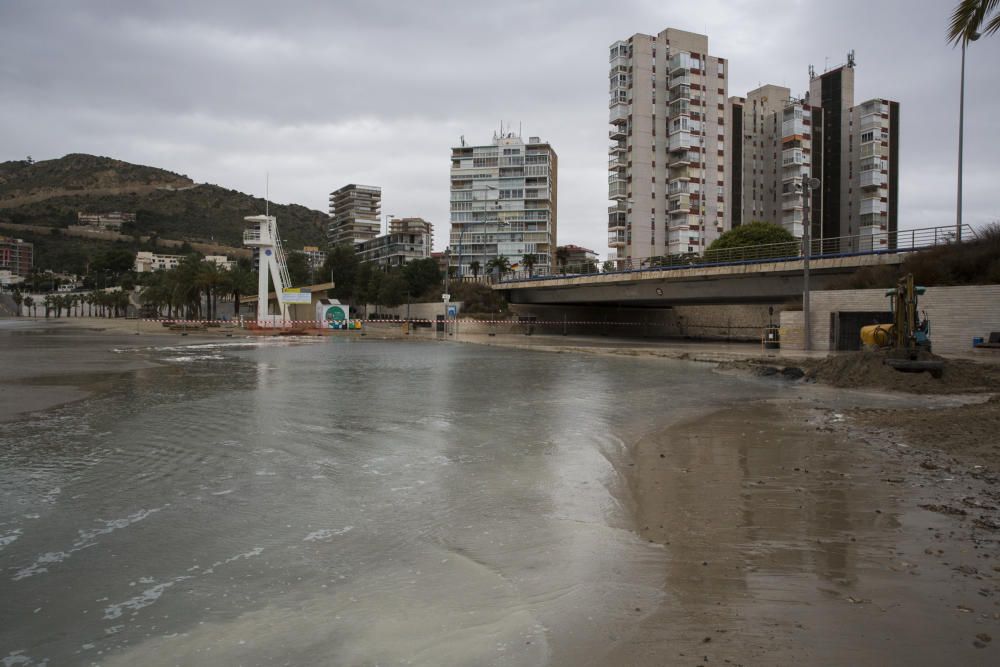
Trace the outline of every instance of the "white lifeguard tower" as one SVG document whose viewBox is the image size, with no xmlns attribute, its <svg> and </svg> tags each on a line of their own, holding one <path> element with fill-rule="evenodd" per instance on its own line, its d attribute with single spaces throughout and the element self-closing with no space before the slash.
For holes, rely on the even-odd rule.
<svg viewBox="0 0 1000 667">
<path fill-rule="evenodd" d="M 259 271 L 257 313 L 258 326 L 281 326 L 289 320 L 288 305 L 284 300 L 284 289 L 291 286 L 284 253 L 277 230 L 276 217 L 267 215 L 257 215 L 244 217 L 247 224 L 243 240 L 245 246 L 259 249 Z M 273 314 L 269 312 L 269 289 L 272 282 L 279 312 Z"/>
</svg>

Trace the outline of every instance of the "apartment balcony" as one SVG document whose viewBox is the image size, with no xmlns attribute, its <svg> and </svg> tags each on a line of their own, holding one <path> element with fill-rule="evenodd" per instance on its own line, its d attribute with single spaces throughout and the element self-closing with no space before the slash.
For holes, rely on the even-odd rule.
<svg viewBox="0 0 1000 667">
<path fill-rule="evenodd" d="M 691 148 L 695 146 L 696 142 L 693 136 L 689 132 L 683 131 L 670 134 L 668 145 L 668 151 L 672 153 L 678 151 L 682 151 L 686 152 Z"/>
<path fill-rule="evenodd" d="M 613 127 L 609 132 L 609 139 L 613 141 L 618 141 L 627 138 L 627 124 L 618 124 Z"/>
<path fill-rule="evenodd" d="M 787 120 L 782 122 L 782 137 L 791 137 L 804 135 L 808 133 L 807 127 L 801 119 L 797 119 L 795 120 Z"/>
<path fill-rule="evenodd" d="M 672 73 L 669 80 L 669 87 L 672 88 L 683 85 L 685 86 L 689 86 L 691 82 L 691 75 L 685 70 L 677 70 L 677 73 Z"/>
<path fill-rule="evenodd" d="M 681 100 L 690 100 L 691 96 L 690 86 L 685 85 L 681 85 L 676 87 L 672 87 L 670 90 L 668 100 L 671 103 Z"/>
<path fill-rule="evenodd" d="M 624 142 L 618 142 L 609 146 L 609 156 L 626 156 L 628 151 L 627 144 Z"/>
<path fill-rule="evenodd" d="M 623 55 L 617 55 L 610 57 L 609 64 L 610 71 L 614 71 L 618 68 L 628 68 L 629 60 L 627 56 Z"/>
<path fill-rule="evenodd" d="M 862 131 L 870 129 L 879 128 L 883 127 L 883 120 L 880 114 L 869 114 L 862 117 L 860 123 L 860 128 Z"/>
<path fill-rule="evenodd" d="M 860 207 L 859 211 L 860 215 L 879 214 L 886 212 L 887 208 L 887 204 L 879 199 L 873 198 L 866 199 L 862 199 L 860 203 Z"/>
<path fill-rule="evenodd" d="M 624 123 L 628 122 L 628 117 L 630 113 L 630 107 L 628 104 L 620 103 L 613 103 L 609 109 L 609 122 L 613 124 Z"/>
<path fill-rule="evenodd" d="M 609 91 L 609 106 L 619 102 L 624 102 L 628 99 L 629 95 L 628 87 L 616 81 L 611 84 Z"/>
<path fill-rule="evenodd" d="M 668 204 L 668 210 L 671 215 L 678 213 L 689 213 L 691 209 L 690 198 L 688 194 L 680 194 L 670 197 Z"/>
<path fill-rule="evenodd" d="M 806 162 L 806 158 L 800 149 L 793 149 L 791 150 L 786 150 L 782 152 L 782 165 L 783 169 L 800 169 Z"/>
<path fill-rule="evenodd" d="M 869 142 L 861 145 L 858 150 L 858 155 L 862 158 L 872 157 L 874 156 L 885 157 L 886 150 L 877 142 Z"/>
<path fill-rule="evenodd" d="M 608 247 L 624 247 L 627 243 L 626 231 L 622 230 L 611 232 L 608 233 Z"/>
<path fill-rule="evenodd" d="M 627 154 L 619 152 L 614 154 L 609 158 L 608 165 L 609 170 L 613 170 L 621 168 L 627 168 Z"/>
<path fill-rule="evenodd" d="M 617 211 L 609 214 L 608 223 L 608 231 L 623 230 L 626 228 L 626 213 Z"/>
<path fill-rule="evenodd" d="M 886 175 L 877 170 L 869 170 L 860 172 L 860 188 L 879 188 L 887 186 L 887 179 Z"/>
<path fill-rule="evenodd" d="M 668 184 L 668 196 L 671 196 L 679 194 L 688 194 L 692 192 L 692 186 L 690 182 L 681 180 L 671 180 Z"/>
<path fill-rule="evenodd" d="M 682 53 L 675 54 L 668 62 L 668 71 L 672 72 L 679 69 L 690 69 L 691 63 L 691 56 L 687 53 Z"/>
<path fill-rule="evenodd" d="M 668 113 L 671 118 L 690 114 L 690 103 L 685 99 L 681 99 L 669 105 Z"/>
<path fill-rule="evenodd" d="M 692 163 L 696 165 L 700 163 L 700 157 L 697 151 L 680 151 L 668 154 L 668 168 L 673 169 L 686 167 Z M 685 169 L 685 174 L 687 173 Z"/>
<path fill-rule="evenodd" d="M 622 180 L 617 180 L 609 182 L 609 199 L 619 199 L 624 200 L 627 196 L 627 183 Z"/>
<path fill-rule="evenodd" d="M 790 210 L 785 212 L 782 217 L 782 225 L 787 227 L 794 224 L 802 224 L 804 218 L 802 209 L 798 209 L 794 210 Z"/>
</svg>

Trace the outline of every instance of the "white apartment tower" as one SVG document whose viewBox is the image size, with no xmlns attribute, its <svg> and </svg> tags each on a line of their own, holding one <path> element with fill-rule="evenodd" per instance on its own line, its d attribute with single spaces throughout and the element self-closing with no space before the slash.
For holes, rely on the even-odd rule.
<svg viewBox="0 0 1000 667">
<path fill-rule="evenodd" d="M 553 270 L 557 241 L 557 199 L 558 165 L 556 153 L 548 143 L 531 136 L 526 144 L 517 134 L 509 133 L 495 134 L 490 145 L 468 146 L 463 139 L 460 146 L 452 148 L 451 165 L 450 235 L 449 240 L 450 258 L 448 266 L 460 275 L 472 275 L 471 262 L 477 262 L 483 275 L 489 260 L 505 255 L 511 265 L 517 266 L 528 253 L 536 257 L 534 272 L 543 275 Z"/>
<path fill-rule="evenodd" d="M 620 265 L 642 266 L 652 257 L 701 252 L 727 228 L 725 183 L 728 170 L 725 121 L 729 66 L 725 60 L 708 54 L 708 36 L 669 28 L 655 36 L 638 34 L 610 46 L 610 121 L 609 198 L 616 202 L 609 209 L 609 245 Z"/>
<path fill-rule="evenodd" d="M 788 88 L 774 85 L 765 85 L 748 93 L 745 98 L 733 97 L 729 99 L 727 123 L 732 166 L 728 180 L 728 227 L 759 221 L 780 225 L 797 238 L 802 237 L 804 225 L 805 181 L 810 177 L 812 141 L 811 108 L 802 100 L 793 98 Z"/>
</svg>

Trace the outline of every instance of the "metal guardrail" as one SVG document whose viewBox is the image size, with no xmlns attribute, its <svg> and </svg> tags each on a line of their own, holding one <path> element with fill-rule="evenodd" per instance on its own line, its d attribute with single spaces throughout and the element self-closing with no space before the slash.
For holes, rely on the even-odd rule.
<svg viewBox="0 0 1000 667">
<path fill-rule="evenodd" d="M 595 274 L 607 275 L 664 270 L 671 270 L 766 263 L 798 261 L 802 260 L 806 250 L 801 240 L 791 242 L 746 246 L 677 255 L 608 260 L 615 263 L 616 269 L 609 271 L 600 271 L 596 263 L 558 268 L 547 274 L 519 272 L 498 281 L 493 277 L 493 284 L 505 284 L 541 281 Z M 811 240 L 808 258 L 813 259 L 889 254 L 922 250 L 937 246 L 956 243 L 956 230 L 954 225 L 890 232 L 879 232 L 873 235 L 857 235 Z M 976 234 L 970 225 L 962 225 L 962 240 L 976 239 Z"/>
</svg>

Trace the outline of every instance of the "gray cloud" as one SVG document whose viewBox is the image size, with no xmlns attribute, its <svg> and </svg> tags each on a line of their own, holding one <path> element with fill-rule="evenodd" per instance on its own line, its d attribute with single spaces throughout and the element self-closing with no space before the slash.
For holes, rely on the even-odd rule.
<svg viewBox="0 0 1000 667">
<path fill-rule="evenodd" d="M 0 159 L 57 157 L 68 152 L 92 152 L 179 171 L 199 180 L 262 194 L 265 171 L 271 172 L 272 197 L 325 210 L 328 191 L 350 181 L 383 185 L 385 212 L 426 217 L 437 224 L 438 247 L 444 244 L 447 229 L 449 148 L 464 134 L 470 141 L 486 141 L 502 119 L 552 142 L 560 156 L 560 239 L 605 251 L 607 46 L 616 39 L 671 26 L 709 34 L 711 51 L 730 60 L 730 94 L 742 94 L 762 83 L 780 83 L 801 94 L 808 86 L 807 67 L 841 64 L 849 48 L 857 50 L 857 100 L 878 96 L 902 102 L 901 227 L 947 224 L 954 218 L 959 52 L 943 43 L 950 4 L 938 0 L 825 3 L 709 0 L 681 5 L 658 2 L 509 2 L 503 3 L 403 2 L 42 2 L 7 0 L 0 4 L 0 129 Z M 978 226 L 1000 217 L 1000 205 L 992 193 L 1000 124 L 993 112 L 998 96 L 994 63 L 1000 61 L 1000 37 L 990 37 L 971 46 L 968 67 L 966 220 Z"/>
</svg>

